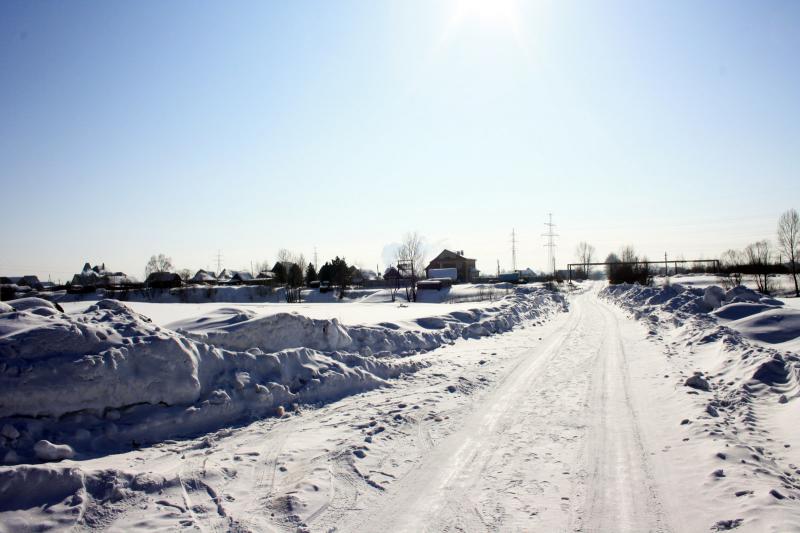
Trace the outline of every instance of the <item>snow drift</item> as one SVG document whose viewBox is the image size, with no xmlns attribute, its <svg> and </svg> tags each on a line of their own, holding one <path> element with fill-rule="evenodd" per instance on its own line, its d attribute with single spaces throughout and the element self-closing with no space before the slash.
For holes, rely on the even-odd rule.
<svg viewBox="0 0 800 533">
<path fill-rule="evenodd" d="M 732 378 L 725 382 L 726 386 L 739 386 L 746 382 L 748 391 L 762 390 L 764 385 L 774 392 L 795 396 L 799 395 L 800 356 L 795 351 L 800 339 L 800 311 L 784 308 L 782 302 L 741 286 L 725 291 L 716 285 L 703 289 L 675 285 L 659 288 L 630 285 L 609 286 L 601 291 L 602 296 L 627 309 L 649 326 L 651 335 L 659 335 L 660 327 L 676 327 L 686 346 L 701 345 L 721 340 L 724 351 L 740 357 L 726 359 L 721 373 Z M 781 379 L 772 379 L 779 374 Z"/>
<path fill-rule="evenodd" d="M 704 289 L 688 288 L 678 285 L 661 288 L 644 287 L 637 285 L 618 285 L 605 288 L 600 295 L 627 309 L 649 326 L 651 335 L 660 337 L 662 328 L 673 327 L 690 355 L 713 343 L 720 342 L 720 349 L 705 352 L 706 364 L 713 363 L 714 370 L 703 377 L 703 372 L 695 372 L 710 386 L 706 389 L 712 396 L 707 405 L 707 412 L 715 417 L 725 414 L 731 418 L 741 414 L 751 430 L 757 419 L 753 413 L 758 401 L 774 402 L 776 396 L 783 405 L 800 396 L 800 356 L 796 351 L 800 334 L 800 311 L 784 308 L 782 302 L 740 286 L 727 291 L 715 286 Z"/>
<path fill-rule="evenodd" d="M 677 375 L 681 381 L 676 384 L 676 395 L 690 395 L 697 410 L 692 418 L 687 417 L 681 423 L 693 428 L 692 438 L 709 438 L 725 445 L 716 458 L 733 461 L 753 480 L 762 479 L 774 485 L 768 496 L 770 502 L 788 498 L 794 500 L 800 498 L 800 485 L 792 474 L 797 473 L 796 460 L 787 451 L 796 438 L 797 399 L 800 395 L 800 357 L 797 353 L 800 311 L 784 308 L 781 302 L 740 286 L 728 291 L 715 286 L 704 289 L 684 287 L 678 284 L 662 288 L 623 285 L 606 287 L 600 294 L 630 311 L 648 327 L 651 340 L 662 345 L 671 372 L 663 377 Z M 736 492 L 737 498 L 750 492 Z"/>
<path fill-rule="evenodd" d="M 800 310 L 786 309 L 781 301 L 758 293 L 741 285 L 727 291 L 715 285 L 703 289 L 675 284 L 661 288 L 647 287 L 636 285 L 621 284 L 606 287 L 600 294 L 632 312 L 639 318 L 645 318 L 656 323 L 659 319 L 659 312 L 668 312 L 670 321 L 675 325 L 681 325 L 690 319 L 706 323 L 710 327 L 722 325 L 747 338 L 770 344 L 781 344 L 800 338 Z"/>
<path fill-rule="evenodd" d="M 474 338 L 507 331 L 524 320 L 534 319 L 566 305 L 562 295 L 542 290 L 519 289 L 492 307 L 453 312 L 442 316 L 415 319 L 412 330 L 395 323 L 385 322 L 375 326 L 357 326 L 343 325 L 336 319 L 313 319 L 301 315 L 286 313 L 262 316 L 249 310 L 232 307 L 219 309 L 199 317 L 172 323 L 169 328 L 196 340 L 231 350 L 244 350 L 255 348 L 268 352 L 303 346 L 325 352 L 342 350 L 376 355 L 404 355 L 433 349 L 459 338 Z"/>
<path fill-rule="evenodd" d="M 340 325 L 337 320 L 317 320 L 290 314 L 257 317 L 246 311 L 226 308 L 182 324 L 179 331 L 159 327 L 121 302 L 104 299 L 81 313 L 67 314 L 43 299 L 12 300 L 0 313 L 0 461 L 13 463 L 71 456 L 61 445 L 69 445 L 78 455 L 156 442 L 174 436 L 197 434 L 234 422 L 276 413 L 278 407 L 325 402 L 387 384 L 385 380 L 416 370 L 423 364 L 415 359 L 396 357 L 432 349 L 452 341 L 505 331 L 524 320 L 543 318 L 566 307 L 562 296 L 541 290 L 517 291 L 494 307 L 419 321 L 419 330 L 404 330 L 395 323 L 372 327 Z"/>
</svg>

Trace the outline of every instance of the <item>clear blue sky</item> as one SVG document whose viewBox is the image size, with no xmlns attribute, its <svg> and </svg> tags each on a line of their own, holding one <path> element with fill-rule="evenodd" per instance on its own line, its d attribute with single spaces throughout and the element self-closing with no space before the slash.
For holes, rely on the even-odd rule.
<svg viewBox="0 0 800 533">
<path fill-rule="evenodd" d="M 774 236 L 778 214 L 800 202 L 800 1 L 538 2 L 423 1 L 287 2 L 48 2 L 8 0 L 0 3 L 0 185 L 3 193 L 0 274 L 48 274 L 65 280 L 87 260 L 140 276 L 148 256 L 161 251 L 173 257 L 176 267 L 205 268 L 220 248 L 228 268 L 249 267 L 250 261 L 272 259 L 281 247 L 326 259 L 337 253 L 373 269 L 386 245 L 415 229 L 437 248 L 464 249 L 484 271 L 510 266 L 510 231 L 517 228 L 520 266 L 544 267 L 543 223 L 551 210 L 558 225 L 559 263 L 572 259 L 577 241 L 593 242 L 602 256 L 628 242 L 649 255 L 717 256 L 723 249 Z"/>
</svg>

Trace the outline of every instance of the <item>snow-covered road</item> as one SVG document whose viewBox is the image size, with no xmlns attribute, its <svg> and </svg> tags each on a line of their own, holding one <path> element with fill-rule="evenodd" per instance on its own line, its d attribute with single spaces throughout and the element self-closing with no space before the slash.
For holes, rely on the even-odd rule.
<svg viewBox="0 0 800 533">
<path fill-rule="evenodd" d="M 570 311 L 543 325 L 517 329 L 509 333 L 479 340 L 460 341 L 451 347 L 420 356 L 435 364 L 386 389 L 376 390 L 279 420 L 267 420 L 197 441 L 176 443 L 89 462 L 96 468 L 146 469 L 170 477 L 180 472 L 181 486 L 162 495 L 145 510 L 129 508 L 114 522 L 121 527 L 165 525 L 176 521 L 205 529 L 345 531 L 649 530 L 669 530 L 643 439 L 631 387 L 623 328 L 633 328 L 635 337 L 642 338 L 642 328 L 591 292 L 573 297 Z"/>
<path fill-rule="evenodd" d="M 341 526 L 344 531 L 421 531 L 522 529 L 545 524 L 549 527 L 606 531 L 615 528 L 645 530 L 664 529 L 628 391 L 624 351 L 613 311 L 590 295 L 574 299 L 572 310 L 549 335 L 547 342 L 537 343 L 539 332 L 534 328 L 519 332 L 517 342 L 528 340 L 531 347 L 520 351 L 501 373 L 491 390 L 469 406 L 457 429 L 424 454 L 403 478 L 392 484 L 378 504 L 362 513 L 356 513 Z"/>
<path fill-rule="evenodd" d="M 570 296 L 570 310 L 544 322 L 529 322 L 509 332 L 478 339 L 456 341 L 454 345 L 409 357 L 431 365 L 392 381 L 391 386 L 344 398 L 337 402 L 222 430 L 191 440 L 167 441 L 141 450 L 62 464 L 75 466 L 113 488 L 127 474 L 146 476 L 135 485 L 158 490 L 120 490 L 121 497 L 82 505 L 80 523 L 90 529 L 194 528 L 203 531 L 328 531 L 345 532 L 444 531 L 704 531 L 738 527 L 737 531 L 786 531 L 800 527 L 800 514 L 788 487 L 794 482 L 788 468 L 799 459 L 780 431 L 772 436 L 733 428 L 729 439 L 719 419 L 706 414 L 706 398 L 683 383 L 703 359 L 669 337 L 661 337 L 614 305 L 599 298 L 595 289 Z M 4 525 L 72 524 L 71 508 L 52 506 L 43 512 L 7 512 Z M 779 500 L 770 490 L 781 490 L 789 497 Z"/>
<path fill-rule="evenodd" d="M 526 336 L 532 347 L 520 351 L 497 380 L 492 390 L 471 406 L 456 430 L 423 455 L 404 477 L 391 485 L 379 504 L 353 516 L 339 528 L 345 531 L 373 531 L 522 530 L 540 525 L 560 529 L 599 531 L 621 530 L 660 531 L 666 528 L 630 397 L 625 349 L 620 335 L 617 313 L 591 295 L 577 296 L 570 312 L 550 333 L 547 342 L 537 344 L 538 332 L 534 328 L 518 333 L 521 342 Z"/>
</svg>

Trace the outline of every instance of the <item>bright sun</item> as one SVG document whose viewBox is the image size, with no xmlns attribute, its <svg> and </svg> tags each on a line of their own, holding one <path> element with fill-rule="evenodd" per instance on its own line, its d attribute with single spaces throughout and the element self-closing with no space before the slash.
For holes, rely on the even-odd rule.
<svg viewBox="0 0 800 533">
<path fill-rule="evenodd" d="M 523 15 L 519 0 L 452 0 L 452 11 L 442 37 L 442 43 L 446 42 L 455 34 L 463 30 L 475 29 L 501 35 L 505 34 L 511 37 L 522 51 L 526 48 L 524 35 L 521 28 Z"/>
<path fill-rule="evenodd" d="M 455 12 L 453 22 L 457 25 L 472 23 L 476 23 L 487 26 L 492 26 L 502 29 L 514 29 L 518 21 L 519 9 L 517 0 L 456 0 Z"/>
</svg>

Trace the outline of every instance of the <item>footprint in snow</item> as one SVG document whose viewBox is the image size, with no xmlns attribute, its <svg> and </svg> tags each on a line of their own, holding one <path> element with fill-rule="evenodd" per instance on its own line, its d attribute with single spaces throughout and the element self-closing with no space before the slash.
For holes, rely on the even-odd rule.
<svg viewBox="0 0 800 533">
<path fill-rule="evenodd" d="M 722 520 L 717 522 L 711 529 L 715 531 L 724 531 L 733 529 L 737 527 L 743 523 L 743 519 L 739 518 L 740 519 L 726 520 Z"/>
</svg>

